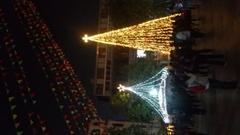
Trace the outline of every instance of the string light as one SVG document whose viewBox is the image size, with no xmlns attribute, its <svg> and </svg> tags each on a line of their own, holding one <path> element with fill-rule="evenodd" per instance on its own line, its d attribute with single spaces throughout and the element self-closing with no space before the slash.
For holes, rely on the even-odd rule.
<svg viewBox="0 0 240 135">
<path fill-rule="evenodd" d="M 96 42 L 110 45 L 114 45 L 133 48 L 137 49 L 141 49 L 149 51 L 155 51 L 167 54 L 174 48 L 169 45 L 173 42 L 172 38 L 173 32 L 173 23 L 175 22 L 174 18 L 181 15 L 182 14 L 175 14 L 169 16 L 149 21 L 139 24 L 128 27 L 107 32 L 91 36 L 89 36 L 85 34 L 83 38 L 82 38 L 85 42 L 92 41 Z"/>
<path fill-rule="evenodd" d="M 23 129 L 24 126 L 21 122 L 19 118 L 22 116 L 20 111 L 17 110 L 21 109 L 20 110 L 25 106 L 33 106 L 37 103 L 38 99 L 36 97 L 36 91 L 30 88 L 30 86 L 23 67 L 23 58 L 21 54 L 16 47 L 16 42 L 13 35 L 10 31 L 9 28 L 8 23 L 5 19 L 5 13 L 0 8 L 0 19 L 1 17 L 0 24 L 0 38 L 3 39 L 0 43 L 0 54 L 2 54 L 6 53 L 9 58 L 6 61 L 6 56 L 2 55 L 0 57 L 0 73 L 1 82 L 3 85 L 3 91 L 5 90 L 4 94 L 7 98 L 8 96 L 8 100 L 10 107 L 10 111 L 12 116 L 12 120 L 16 129 L 16 135 L 20 135 L 24 134 Z M 42 134 L 49 134 L 48 132 L 47 123 L 45 119 L 37 112 L 31 107 L 26 107 L 28 108 L 24 108 L 24 111 L 27 112 L 27 117 L 24 118 L 26 123 L 27 122 L 28 122 L 33 130 L 37 131 L 37 130 Z M 18 102 L 18 97 L 21 97 L 23 100 L 24 106 L 19 106 Z M 11 81 L 5 78 L 9 75 L 9 74 L 16 79 Z M 5 66 L 9 64 L 12 66 Z M 15 85 L 17 87 L 11 87 Z"/>
<path fill-rule="evenodd" d="M 174 135 L 175 134 L 174 131 L 174 127 L 175 129 L 174 125 L 169 124 L 168 126 L 167 124 L 166 131 L 167 129 L 167 134 L 170 135 Z"/>
<path fill-rule="evenodd" d="M 63 121 L 66 125 L 66 131 L 69 135 L 82 134 L 86 134 L 88 131 L 89 122 L 93 119 L 98 118 L 95 106 L 91 100 L 87 97 L 86 92 L 69 62 L 66 58 L 62 50 L 58 44 L 53 38 L 46 24 L 40 16 L 40 15 L 32 0 L 14 0 L 9 3 L 9 6 L 16 16 L 12 16 L 0 8 L 0 78 L 0 83 L 3 96 L 7 99 L 10 108 L 9 115 L 12 119 L 17 135 L 28 134 L 50 134 L 51 128 L 48 122 L 51 120 L 47 118 L 43 114 L 41 110 L 42 105 L 49 105 L 47 104 L 42 104 L 41 107 L 37 104 L 41 101 L 43 95 L 39 95 L 40 91 L 48 92 L 54 95 L 53 101 L 59 108 Z M 14 35 L 16 34 L 8 23 L 9 19 L 5 21 L 5 17 L 18 21 L 17 26 L 21 28 L 19 32 L 22 36 Z M 35 75 L 29 68 L 35 67 L 39 72 L 36 77 L 36 80 L 43 80 L 35 84 L 32 83 L 30 74 Z M 38 88 L 42 83 L 44 86 Z M 19 38 L 24 40 L 18 40 Z M 23 43 L 26 46 L 22 46 Z"/>
<path fill-rule="evenodd" d="M 171 120 L 169 116 L 167 111 L 166 92 L 166 80 L 168 77 L 168 73 L 167 68 L 163 68 L 160 72 L 155 75 L 147 80 L 138 84 L 128 87 L 124 86 L 120 84 L 118 88 L 118 89 L 120 92 L 125 91 L 129 91 L 135 94 L 147 102 L 162 118 L 165 123 L 171 123 Z"/>
</svg>

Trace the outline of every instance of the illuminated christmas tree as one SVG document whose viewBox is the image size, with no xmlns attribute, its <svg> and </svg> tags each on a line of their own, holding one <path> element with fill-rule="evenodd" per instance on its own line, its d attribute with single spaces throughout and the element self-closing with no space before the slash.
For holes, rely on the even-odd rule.
<svg viewBox="0 0 240 135">
<path fill-rule="evenodd" d="M 91 36 L 84 35 L 83 39 L 85 42 L 92 41 L 102 43 L 104 44 L 115 45 L 132 48 L 140 49 L 150 51 L 155 51 L 163 53 L 169 53 L 171 49 L 174 49 L 169 45 L 174 42 L 173 41 L 172 37 L 173 33 L 173 26 L 175 21 L 175 17 L 182 15 L 180 14 L 175 14 L 169 16 L 149 21 L 139 24 L 128 27 L 107 32 Z"/>
<path fill-rule="evenodd" d="M 164 68 L 158 73 L 152 77 L 147 80 L 140 83 L 132 86 L 126 87 L 120 84 L 118 88 L 120 92 L 123 91 L 127 91 L 131 92 L 135 94 L 148 103 L 162 118 L 165 123 L 171 123 L 171 119 L 167 111 L 166 91 L 167 87 L 166 89 L 167 84 L 168 72 L 167 68 Z"/>
<path fill-rule="evenodd" d="M 88 124 L 91 119 L 97 117 L 95 108 L 91 100 L 86 96 L 86 92 L 74 71 L 68 60 L 67 60 L 58 44 L 53 38 L 45 22 L 41 18 L 37 9 L 31 1 L 32 0 L 1 0 L 0 3 L 0 130 L 1 134 L 7 135 L 78 135 L 87 133 Z"/>
</svg>

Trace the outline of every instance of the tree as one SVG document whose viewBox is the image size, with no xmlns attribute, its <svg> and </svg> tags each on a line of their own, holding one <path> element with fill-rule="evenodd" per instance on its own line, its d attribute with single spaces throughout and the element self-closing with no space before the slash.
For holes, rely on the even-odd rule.
<svg viewBox="0 0 240 135">
<path fill-rule="evenodd" d="M 113 112 L 119 114 L 127 115 L 127 111 L 126 111 L 129 107 L 130 103 L 129 105 L 130 100 L 131 102 L 132 96 L 130 93 L 126 92 L 118 92 L 112 96 L 111 99 L 111 103 Z"/>
<path fill-rule="evenodd" d="M 140 99 L 137 97 L 135 97 L 135 98 L 131 104 L 132 105 L 128 108 L 127 112 L 128 118 L 131 120 L 129 121 L 145 122 L 149 122 L 154 119 L 155 115 L 154 111 L 146 102 L 141 99 Z"/>
<path fill-rule="evenodd" d="M 144 58 L 140 58 L 135 61 L 135 62 L 128 65 L 127 64 L 125 68 L 122 69 L 127 69 L 128 75 L 128 85 L 136 84 L 137 83 L 147 79 L 155 74 L 159 71 L 160 71 L 161 67 L 158 65 L 157 61 L 153 60 L 151 57 L 148 59 Z"/>
<path fill-rule="evenodd" d="M 119 92 L 112 96 L 111 100 L 112 106 L 112 108 L 115 114 L 116 113 L 121 114 L 127 116 L 127 118 L 129 121 L 140 122 L 149 122 L 153 120 L 156 115 L 155 115 L 154 111 L 146 102 L 132 94 L 127 92 Z"/>
<path fill-rule="evenodd" d="M 110 0 L 110 14 L 112 23 L 115 28 L 119 28 L 124 27 L 142 22 L 147 20 L 166 15 L 165 11 L 167 6 L 166 2 L 162 2 L 154 0 Z"/>
</svg>

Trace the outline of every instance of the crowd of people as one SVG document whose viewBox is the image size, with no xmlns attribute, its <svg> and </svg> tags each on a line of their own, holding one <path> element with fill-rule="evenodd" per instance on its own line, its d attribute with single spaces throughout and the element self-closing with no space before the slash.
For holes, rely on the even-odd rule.
<svg viewBox="0 0 240 135">
<path fill-rule="evenodd" d="M 226 64 L 226 60 L 225 56 L 221 54 L 217 54 L 214 50 L 210 49 L 195 49 L 196 43 L 196 39 L 203 38 L 207 35 L 198 29 L 197 22 L 201 21 L 198 19 L 193 19 L 191 16 L 191 9 L 184 8 L 184 5 L 181 6 L 181 1 L 178 1 L 173 4 L 174 12 L 177 10 L 184 14 L 176 19 L 174 31 L 174 42 L 172 45 L 175 49 L 171 51 L 170 58 L 169 70 L 171 77 L 172 94 L 171 99 L 169 103 L 168 110 L 169 114 L 173 116 L 173 123 L 175 126 L 175 130 L 176 134 L 187 135 L 204 135 L 204 133 L 199 133 L 194 130 L 194 115 L 204 115 L 206 112 L 201 103 L 197 98 L 197 94 L 205 92 L 212 90 L 223 89 L 235 89 L 237 86 L 237 82 L 231 81 L 222 81 L 215 79 L 211 72 L 212 66 L 223 66 Z"/>
</svg>

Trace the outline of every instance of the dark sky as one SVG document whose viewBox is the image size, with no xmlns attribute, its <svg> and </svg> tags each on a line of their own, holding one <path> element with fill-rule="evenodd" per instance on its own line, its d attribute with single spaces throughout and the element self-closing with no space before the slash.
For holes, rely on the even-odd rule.
<svg viewBox="0 0 240 135">
<path fill-rule="evenodd" d="M 90 79 L 94 77 L 95 56 L 96 45 L 84 44 L 81 39 L 81 36 L 86 33 L 90 35 L 97 33 L 98 16 L 99 0 L 40 0 L 35 2 L 36 3 L 40 11 L 41 16 L 44 18 L 54 36 L 55 39 L 63 49 L 66 55 L 67 56 L 84 85 L 86 89 L 90 89 Z"/>
</svg>

